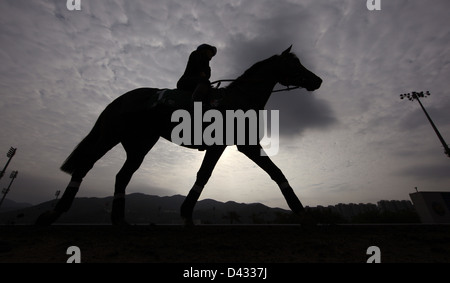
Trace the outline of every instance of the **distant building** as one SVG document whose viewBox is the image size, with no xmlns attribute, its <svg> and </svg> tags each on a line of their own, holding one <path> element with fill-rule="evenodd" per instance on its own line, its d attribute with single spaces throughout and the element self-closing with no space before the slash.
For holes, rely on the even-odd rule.
<svg viewBox="0 0 450 283">
<path fill-rule="evenodd" d="M 319 205 L 319 206 L 310 209 L 321 211 L 328 210 L 334 213 L 341 215 L 344 219 L 349 220 L 353 217 L 362 213 L 368 212 L 371 211 L 375 211 L 378 209 L 376 205 L 368 203 L 368 204 L 359 203 L 359 204 L 352 203 L 348 204 L 338 203 L 340 204 L 334 205 L 330 205 L 325 208 L 325 207 Z"/>
<path fill-rule="evenodd" d="M 406 200 L 380 200 L 377 204 L 367 203 L 366 204 L 362 203 L 357 204 L 353 203 L 346 204 L 340 203 L 335 205 L 331 205 L 327 207 L 320 206 L 310 208 L 310 209 L 319 211 L 323 211 L 326 209 L 332 212 L 341 215 L 345 219 L 349 221 L 356 216 L 366 213 L 371 212 L 397 212 L 407 210 L 414 210 L 414 206 L 410 201 Z"/>
<path fill-rule="evenodd" d="M 410 197 L 413 203 L 415 208 L 421 219 L 422 223 L 450 223 L 450 192 L 418 192 L 410 194 Z"/>
<path fill-rule="evenodd" d="M 413 209 L 414 207 L 410 201 L 404 200 L 400 201 L 396 200 L 382 200 L 377 203 L 378 207 L 381 212 L 394 212 Z"/>
</svg>

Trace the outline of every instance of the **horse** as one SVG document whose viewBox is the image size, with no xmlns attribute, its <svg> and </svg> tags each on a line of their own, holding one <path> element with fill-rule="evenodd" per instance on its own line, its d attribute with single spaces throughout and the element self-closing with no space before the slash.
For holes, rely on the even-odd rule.
<svg viewBox="0 0 450 283">
<path fill-rule="evenodd" d="M 91 131 L 75 148 L 59 169 L 71 175 L 71 179 L 62 196 L 53 209 L 42 213 L 36 220 L 36 225 L 51 225 L 64 213 L 68 211 L 78 191 L 83 179 L 99 159 L 115 146 L 121 143 L 126 153 L 126 161 L 116 176 L 111 216 L 112 225 L 129 225 L 125 219 L 125 190 L 135 171 L 137 171 L 147 154 L 161 137 L 171 141 L 171 132 L 174 128 L 171 116 L 175 109 L 162 105 L 147 107 L 149 101 L 153 101 L 160 91 L 154 88 L 139 88 L 121 95 L 110 103 L 99 116 Z M 301 60 L 291 51 L 292 45 L 279 55 L 274 55 L 253 65 L 242 75 L 225 87 L 220 89 L 224 93 L 219 108 L 226 109 L 263 110 L 275 87 L 278 83 L 288 87 L 304 88 L 311 92 L 319 89 L 322 83 L 322 79 L 302 65 Z M 199 146 L 187 145 L 185 147 L 196 148 L 203 147 L 205 154 L 194 184 L 180 207 L 180 215 L 186 225 L 193 225 L 192 217 L 194 208 L 218 161 L 228 144 L 203 145 Z M 257 144 L 237 144 L 237 149 L 263 169 L 279 187 L 289 207 L 294 214 L 305 215 L 305 209 L 282 172 L 271 160 L 269 156 L 261 154 L 263 150 L 258 140 Z"/>
</svg>

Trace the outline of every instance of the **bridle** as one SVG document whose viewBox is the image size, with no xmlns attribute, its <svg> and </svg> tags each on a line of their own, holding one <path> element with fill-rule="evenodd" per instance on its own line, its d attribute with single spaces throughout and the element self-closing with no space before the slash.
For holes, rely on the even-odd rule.
<svg viewBox="0 0 450 283">
<path fill-rule="evenodd" d="M 222 82 L 234 82 L 238 80 L 236 79 L 224 79 L 222 80 L 218 80 L 211 83 L 211 85 L 216 85 L 215 88 L 218 89 L 221 85 Z M 273 90 L 272 93 L 287 91 L 291 91 L 297 89 L 304 88 L 299 86 L 293 87 L 288 86 L 285 88 L 280 89 L 276 90 Z"/>
</svg>

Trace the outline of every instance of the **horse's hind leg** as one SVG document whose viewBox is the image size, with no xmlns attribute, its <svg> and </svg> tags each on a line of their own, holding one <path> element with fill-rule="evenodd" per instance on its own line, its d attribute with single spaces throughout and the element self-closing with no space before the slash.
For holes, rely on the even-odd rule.
<svg viewBox="0 0 450 283">
<path fill-rule="evenodd" d="M 278 185 L 282 193 L 285 198 L 288 205 L 293 212 L 297 214 L 300 214 L 304 212 L 304 208 L 300 201 L 289 184 L 286 178 L 282 172 L 271 160 L 268 156 L 262 156 L 261 151 L 262 149 L 260 145 L 255 146 L 249 145 L 242 146 L 238 146 L 238 150 L 245 154 L 249 158 L 253 161 L 267 173 Z"/>
<path fill-rule="evenodd" d="M 196 203 L 197 202 L 204 187 L 208 181 L 212 173 L 214 168 L 226 147 L 227 146 L 217 146 L 211 148 L 207 150 L 201 166 L 197 174 L 196 182 L 189 192 L 181 207 L 181 216 L 184 220 L 187 226 L 193 225 L 192 217 L 194 208 Z"/>
<path fill-rule="evenodd" d="M 72 204 L 81 184 L 83 179 L 92 168 L 97 161 L 107 152 L 118 143 L 113 140 L 108 141 L 110 142 L 99 142 L 95 147 L 90 153 L 86 155 L 83 161 L 78 164 L 72 175 L 71 179 L 61 198 L 56 205 L 53 210 L 44 213 L 40 215 L 36 221 L 36 225 L 45 226 L 50 225 L 58 219 L 61 215 L 69 210 Z"/>
<path fill-rule="evenodd" d="M 69 210 L 73 202 L 81 184 L 82 178 L 72 176 L 71 181 L 70 181 L 61 198 L 57 203 L 53 210 L 44 213 L 40 215 L 36 221 L 36 225 L 43 226 L 50 225 L 56 221 L 61 215 Z"/>
<path fill-rule="evenodd" d="M 141 140 L 139 144 L 123 142 L 122 143 L 124 147 L 127 154 L 127 158 L 123 166 L 120 170 L 116 176 L 115 188 L 111 216 L 111 220 L 113 225 L 127 225 L 125 218 L 125 192 L 126 188 L 130 181 L 134 173 L 138 170 L 144 159 L 146 155 L 158 140 L 160 136 L 155 136 L 145 141 L 145 142 Z"/>
</svg>

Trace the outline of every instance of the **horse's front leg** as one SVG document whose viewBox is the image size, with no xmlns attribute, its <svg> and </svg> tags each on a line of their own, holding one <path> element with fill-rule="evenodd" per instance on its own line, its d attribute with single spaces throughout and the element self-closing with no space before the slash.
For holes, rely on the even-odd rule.
<svg viewBox="0 0 450 283">
<path fill-rule="evenodd" d="M 260 145 L 241 145 L 243 146 L 238 146 L 238 150 L 244 154 L 254 162 L 266 172 L 278 185 L 283 195 L 286 200 L 289 207 L 294 213 L 299 214 L 303 214 L 304 208 L 300 201 L 289 184 L 286 178 L 282 172 L 271 160 L 268 156 L 261 156 L 262 149 Z"/>
<path fill-rule="evenodd" d="M 185 222 L 185 225 L 189 226 L 193 225 L 192 217 L 194 208 L 196 203 L 197 202 L 204 187 L 208 181 L 214 169 L 214 168 L 225 149 L 227 146 L 215 146 L 207 149 L 201 166 L 197 174 L 196 182 L 195 183 L 189 192 L 181 207 L 181 216 Z"/>
</svg>

